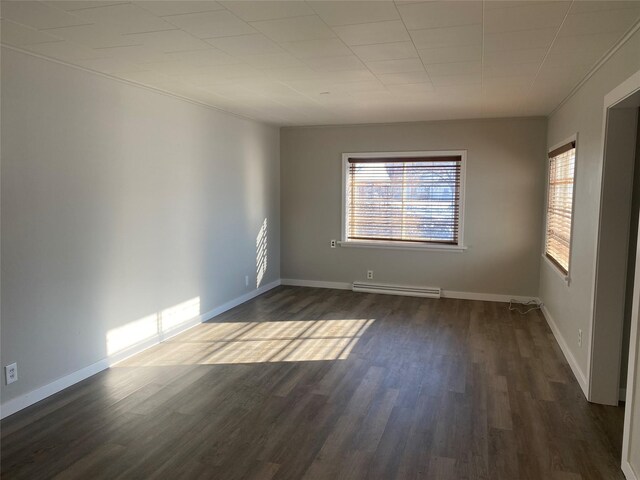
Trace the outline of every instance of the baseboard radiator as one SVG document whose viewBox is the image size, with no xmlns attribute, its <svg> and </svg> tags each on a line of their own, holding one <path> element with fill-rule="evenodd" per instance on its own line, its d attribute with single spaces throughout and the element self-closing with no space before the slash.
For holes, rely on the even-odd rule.
<svg viewBox="0 0 640 480">
<path fill-rule="evenodd" d="M 441 289 L 436 287 L 420 287 L 370 283 L 360 282 L 354 282 L 351 289 L 355 292 L 361 292 L 383 294 L 409 296 L 433 298 L 441 298 Z"/>
</svg>

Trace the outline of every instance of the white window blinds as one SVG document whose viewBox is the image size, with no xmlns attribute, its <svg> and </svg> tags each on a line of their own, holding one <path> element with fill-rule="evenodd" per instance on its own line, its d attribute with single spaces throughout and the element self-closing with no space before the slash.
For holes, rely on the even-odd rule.
<svg viewBox="0 0 640 480">
<path fill-rule="evenodd" d="M 349 158 L 346 175 L 346 241 L 394 241 L 431 243 L 457 245 L 459 241 L 461 198 L 461 156 L 440 156 L 436 157 L 394 158 Z"/>
<path fill-rule="evenodd" d="M 569 269 L 572 226 L 575 161 L 575 142 L 571 142 L 549 153 L 549 174 L 545 252 L 546 256 L 566 275 Z"/>
</svg>

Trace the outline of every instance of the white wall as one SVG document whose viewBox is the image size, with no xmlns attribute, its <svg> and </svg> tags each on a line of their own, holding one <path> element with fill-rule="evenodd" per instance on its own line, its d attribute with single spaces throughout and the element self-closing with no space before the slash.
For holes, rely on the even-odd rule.
<svg viewBox="0 0 640 480">
<path fill-rule="evenodd" d="M 282 278 L 346 283 L 365 279 L 367 269 L 375 270 L 375 281 L 401 284 L 435 286 L 454 291 L 511 295 L 536 296 L 538 291 L 542 222 L 540 214 L 543 205 L 546 120 L 539 118 L 353 126 L 285 128 L 281 130 L 282 197 Z M 469 247 L 463 253 L 330 247 L 330 239 L 340 239 L 342 201 L 341 156 L 343 152 L 454 150 L 467 149 L 464 243 Z"/>
<path fill-rule="evenodd" d="M 634 73 L 640 69 L 640 32 L 636 32 L 561 108 L 549 118 L 547 141 L 550 147 L 575 133 L 579 134 L 576 164 L 576 178 L 573 244 L 571 258 L 571 283 L 567 285 L 548 262 L 541 263 L 540 278 L 540 295 L 582 373 L 586 378 L 588 361 L 588 346 L 590 342 L 590 326 L 593 302 L 596 246 L 598 227 L 600 193 L 603 163 L 602 150 L 603 108 L 604 96 Z M 578 329 L 583 329 L 582 347 L 578 347 Z"/>
<path fill-rule="evenodd" d="M 265 219 L 268 226 L 267 270 L 261 284 L 279 279 L 279 133 L 277 129 L 83 71 L 2 48 L 2 168 L 1 172 L 2 230 L 2 324 L 1 363 L 18 362 L 19 381 L 1 389 L 2 404 L 106 357 L 140 332 L 153 327 L 158 312 L 192 299 L 193 303 L 177 316 L 209 311 L 256 288 L 256 240 Z M 249 286 L 245 288 L 245 275 L 249 275 Z M 116 340 L 107 349 L 107 339 Z"/>
</svg>

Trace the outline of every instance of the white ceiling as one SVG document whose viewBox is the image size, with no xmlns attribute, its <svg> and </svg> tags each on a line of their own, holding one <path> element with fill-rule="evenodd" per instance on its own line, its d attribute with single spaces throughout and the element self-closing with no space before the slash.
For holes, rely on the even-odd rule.
<svg viewBox="0 0 640 480">
<path fill-rule="evenodd" d="M 90 1 L 1 1 L 1 33 L 2 43 L 123 79 L 153 87 L 252 118 L 282 125 L 366 123 L 505 116 L 545 115 L 551 112 L 620 38 L 640 19 L 640 1 L 367 1 Z"/>
</svg>

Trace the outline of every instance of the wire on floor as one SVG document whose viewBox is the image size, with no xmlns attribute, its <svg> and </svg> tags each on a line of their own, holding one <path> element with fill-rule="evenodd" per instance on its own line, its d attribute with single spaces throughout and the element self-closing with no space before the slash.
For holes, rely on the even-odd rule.
<svg viewBox="0 0 640 480">
<path fill-rule="evenodd" d="M 521 314 L 521 315 L 525 315 L 530 312 L 536 310 L 541 309 L 543 304 L 535 300 L 530 301 L 522 303 L 515 300 L 511 299 L 509 303 L 509 311 L 515 311 Z"/>
</svg>

